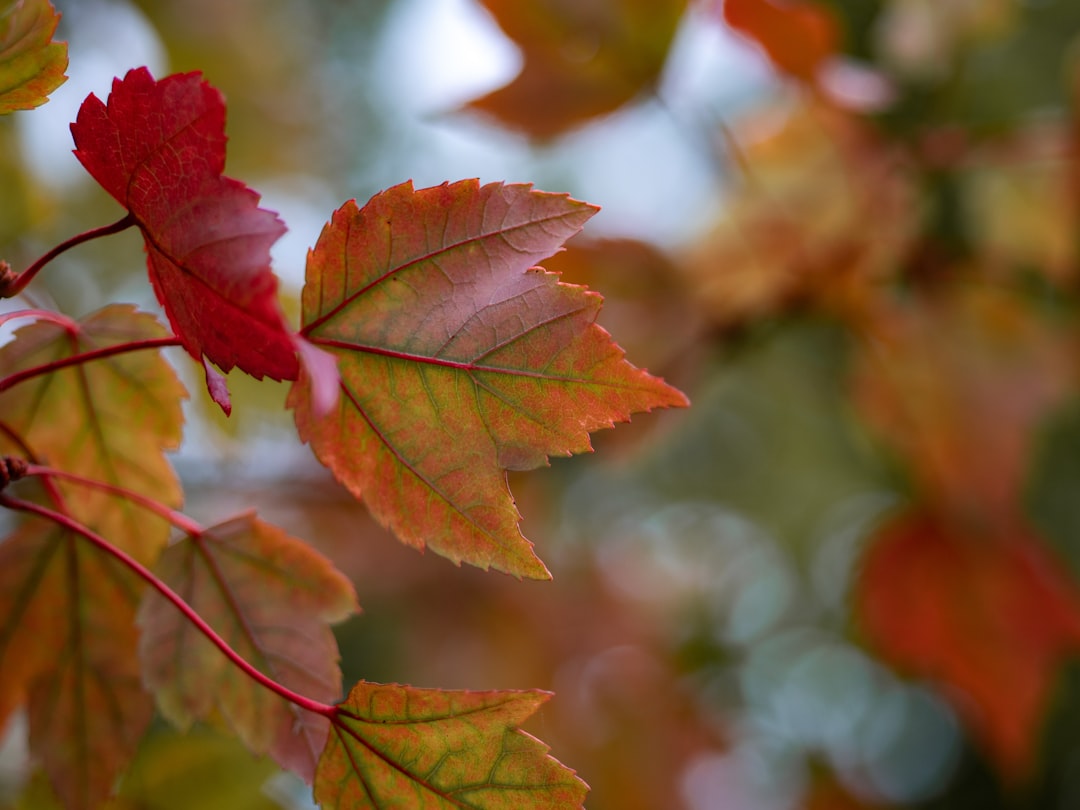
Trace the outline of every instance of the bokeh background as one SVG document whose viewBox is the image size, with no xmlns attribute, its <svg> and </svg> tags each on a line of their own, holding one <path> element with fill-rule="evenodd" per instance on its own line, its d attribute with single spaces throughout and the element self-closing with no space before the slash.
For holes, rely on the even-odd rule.
<svg viewBox="0 0 1080 810">
<path fill-rule="evenodd" d="M 190 385 L 185 446 L 175 458 L 194 517 L 212 521 L 249 507 L 327 553 L 355 582 L 364 614 L 338 628 L 346 683 L 362 679 L 451 688 L 549 688 L 557 695 L 528 727 L 589 783 L 591 810 L 836 810 L 842 808 L 1070 808 L 1080 806 L 1080 599 L 1080 406 L 1077 391 L 1080 213 L 1080 5 L 1073 0 L 276 0 L 58 0 L 71 77 L 43 108 L 0 119 L 0 254 L 18 270 L 65 237 L 115 220 L 120 211 L 72 158 L 69 124 L 86 94 L 107 95 L 112 77 L 144 64 L 156 75 L 200 69 L 228 98 L 229 174 L 258 190 L 291 229 L 273 252 L 285 309 L 295 324 L 306 252 L 335 208 L 409 179 L 418 187 L 465 178 L 528 182 L 603 206 L 582 237 L 545 265 L 606 295 L 602 321 L 635 362 L 684 389 L 694 404 L 688 411 L 649 414 L 594 437 L 597 453 L 510 478 L 529 537 L 554 575 L 553 583 L 521 582 L 415 553 L 378 528 L 299 443 L 283 406 L 286 386 L 231 376 L 234 416 L 226 421 L 202 392 L 201 375 L 181 353 L 171 356 Z M 206 729 L 181 739 L 162 726 L 149 738 L 129 779 L 124 807 L 310 807 L 307 788 Z M 125 233 L 66 253 L 30 289 L 34 302 L 79 315 L 120 299 L 154 309 L 137 234 Z M 0 807 L 45 807 L 16 724 L 0 752 Z"/>
</svg>

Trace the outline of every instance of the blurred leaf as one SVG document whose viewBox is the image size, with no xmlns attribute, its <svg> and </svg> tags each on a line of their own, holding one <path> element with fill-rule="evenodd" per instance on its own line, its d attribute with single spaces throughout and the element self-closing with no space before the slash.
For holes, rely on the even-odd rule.
<svg viewBox="0 0 1080 810">
<path fill-rule="evenodd" d="M 144 807 L 159 810 L 277 810 L 284 806 L 269 797 L 263 789 L 266 783 L 278 771 L 270 760 L 255 757 L 234 739 L 194 729 L 184 735 L 164 733 L 154 734 L 142 745 L 131 767 L 122 780 L 116 801 L 117 810 L 139 810 Z"/>
<path fill-rule="evenodd" d="M 1060 125 L 1029 126 L 1008 140 L 971 150 L 962 177 L 965 210 L 969 219 L 967 231 L 975 249 L 985 263 L 986 271 L 1002 275 L 1020 270 L 1039 273 L 1056 285 L 1062 286 L 1074 279 L 1076 272 L 1078 207 L 1075 192 L 1075 157 L 1072 153 L 1075 137 Z"/>
<path fill-rule="evenodd" d="M 208 528 L 200 536 L 188 536 L 162 554 L 157 574 L 189 603 L 246 660 L 281 684 L 313 700 L 332 703 L 341 697 L 338 647 L 329 626 L 358 610 L 352 584 L 309 545 L 248 514 Z M 163 715 L 185 731 L 195 721 L 219 712 L 254 753 L 269 753 L 282 765 L 310 781 L 328 733 L 327 718 L 302 710 L 272 693 L 237 668 L 165 599 L 149 591 L 138 616 L 142 630 L 140 649 L 146 685 L 153 690 Z"/>
<path fill-rule="evenodd" d="M 918 226 L 919 203 L 910 174 L 895 152 L 854 118 L 811 104 L 790 110 L 769 110 L 748 121 L 734 134 L 741 144 L 746 180 L 731 197 L 714 229 L 688 252 L 683 266 L 695 300 L 717 322 L 727 327 L 779 314 L 789 307 L 809 306 L 858 321 L 871 315 L 872 301 L 881 282 L 897 273 Z"/>
<path fill-rule="evenodd" d="M 67 78 L 64 72 L 68 66 L 67 44 L 52 41 L 60 16 L 47 0 L 0 0 L 0 114 L 37 107 L 46 102 L 49 94 L 62 84 Z"/>
<path fill-rule="evenodd" d="M 142 350 L 117 354 L 23 380 L 0 394 L 0 421 L 26 444 L 43 463 L 108 484 L 123 486 L 175 508 L 183 501 L 180 485 L 164 453 L 180 446 L 183 421 L 181 401 L 187 394 L 160 350 Z M 18 329 L 13 340 L 0 348 L 0 367 L 7 375 L 86 352 L 167 336 L 155 317 L 125 304 L 115 304 L 84 317 L 73 332 L 52 321 L 38 321 Z M 145 563 L 154 560 L 168 540 L 169 527 L 162 519 L 127 500 L 77 484 L 56 481 L 69 513 Z M 22 457 L 22 449 L 0 432 L 0 451 Z"/>
<path fill-rule="evenodd" d="M 1080 651 L 1080 605 L 1073 583 L 1065 578 L 1036 535 L 1020 525 L 1003 525 L 986 534 L 968 524 L 952 523 L 933 513 L 914 511 L 899 516 L 877 533 L 865 557 L 855 596 L 858 615 L 866 636 L 889 661 L 919 676 L 928 677 L 957 692 L 945 692 L 1006 777 L 1015 782 L 1031 776 L 1038 757 L 1037 744 L 1055 680 L 1064 660 Z"/>
<path fill-rule="evenodd" d="M 510 84 L 469 103 L 466 107 L 493 115 L 501 123 L 541 139 L 552 138 L 601 115 L 609 113 L 643 93 L 651 90 L 658 80 L 677 27 L 687 4 L 686 0 L 546 0 L 524 3 L 513 0 L 480 0 L 507 34 L 522 49 L 525 64 L 521 73 Z"/>
<path fill-rule="evenodd" d="M 813 81 L 821 64 L 834 54 L 839 43 L 840 33 L 838 20 L 828 7 L 812 0 L 723 0 L 723 17 L 732 28 L 757 42 L 765 51 L 775 66 L 782 71 L 805 81 Z"/>
<path fill-rule="evenodd" d="M 354 810 L 402 807 L 500 809 L 581 808 L 588 787 L 569 770 L 547 754 L 548 746 L 517 728 L 551 696 L 542 692 L 457 692 L 361 682 L 355 686 L 343 704 L 316 774 L 315 797 L 321 807 Z"/>
<path fill-rule="evenodd" d="M 269 797 L 263 789 L 268 779 L 278 771 L 272 762 L 264 758 L 256 758 L 234 739 L 194 729 L 187 734 L 155 733 L 145 739 L 120 784 L 117 795 L 102 805 L 102 810 L 263 810 L 286 810 L 285 806 Z M 45 781 L 36 774 L 27 782 L 13 810 L 64 810 Z"/>
<path fill-rule="evenodd" d="M 112 792 L 116 778 L 127 765 L 151 719 L 154 703 L 142 688 L 134 617 L 139 590 L 131 574 L 112 558 L 60 527 L 33 519 L 0 543 L 0 726 L 19 702 L 28 701 L 30 752 L 40 762 L 67 810 L 92 810 Z"/>
<path fill-rule="evenodd" d="M 900 455 L 911 471 L 923 499 L 961 514 L 980 517 L 989 524 L 1013 518 L 1020 508 L 1023 482 L 1034 445 L 1034 430 L 1070 390 L 1073 370 L 1063 332 L 1044 321 L 1018 297 L 975 286 L 962 286 L 881 314 L 868 341 L 864 342 L 856 382 L 856 401 L 863 416 Z"/>
<path fill-rule="evenodd" d="M 351 201 L 336 212 L 309 256 L 302 333 L 316 345 L 339 357 L 342 393 L 337 408 L 321 418 L 310 413 L 306 371 L 289 395 L 301 437 L 355 495 L 408 545 L 431 548 L 451 560 L 538 579 L 550 576 L 518 529 L 519 517 L 506 483 L 506 470 L 527 470 L 546 464 L 550 455 L 566 456 L 591 449 L 588 432 L 629 419 L 630 413 L 687 404 L 683 394 L 628 363 L 611 337 L 594 323 L 602 298 L 532 265 L 555 252 L 596 210 L 564 195 L 534 191 L 530 186 L 462 182 L 416 191 L 407 182 L 377 195 L 361 210 Z"/>
</svg>

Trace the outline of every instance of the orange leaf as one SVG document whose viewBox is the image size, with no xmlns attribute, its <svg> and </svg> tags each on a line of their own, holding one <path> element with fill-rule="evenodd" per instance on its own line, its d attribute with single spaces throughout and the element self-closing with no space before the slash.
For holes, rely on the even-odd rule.
<svg viewBox="0 0 1080 810">
<path fill-rule="evenodd" d="M 405 183 L 375 196 L 361 211 L 352 201 L 337 211 L 310 254 L 303 297 L 303 335 L 339 359 L 342 393 L 335 409 L 320 418 L 310 411 L 306 372 L 288 395 L 302 439 L 357 497 L 364 497 L 371 512 L 410 546 L 431 548 L 454 561 L 535 578 L 550 576 L 517 528 L 519 517 L 507 487 L 505 472 L 543 466 L 549 457 L 591 450 L 588 432 L 628 419 L 631 413 L 687 403 L 680 392 L 626 362 L 620 349 L 594 321 L 602 298 L 531 265 L 556 251 L 596 210 L 564 195 L 537 192 L 526 185 L 479 184 L 465 181 L 417 191 Z"/>
<path fill-rule="evenodd" d="M 0 544 L 0 711 L 9 711 L 24 700 L 28 702 L 30 750 L 40 760 L 53 787 L 68 810 L 91 810 L 111 793 L 117 776 L 126 767 L 153 714 L 153 702 L 142 689 L 134 617 L 139 590 L 133 577 L 113 559 L 59 527 L 35 520 L 27 523 Z"/>
<path fill-rule="evenodd" d="M 60 16 L 47 0 L 8 0 L 0 5 L 0 114 L 37 107 L 46 102 L 49 94 L 67 80 L 64 72 L 68 65 L 67 44 L 52 41 Z"/>
<path fill-rule="evenodd" d="M 743 159 L 747 181 L 734 192 L 712 231 L 691 252 L 681 267 L 688 276 L 696 302 L 722 326 L 732 326 L 781 313 L 787 308 L 808 307 L 860 323 L 878 300 L 882 281 L 896 273 L 920 228 L 919 201 L 912 175 L 894 149 L 854 117 L 815 103 L 782 110 L 772 108 L 742 120 L 733 133 Z"/>
<path fill-rule="evenodd" d="M 1016 297 L 986 288 L 964 285 L 918 301 L 916 306 L 883 310 L 873 326 L 873 340 L 865 342 L 857 380 L 857 401 L 865 418 L 911 467 L 922 498 L 952 512 L 980 516 L 989 523 L 1010 520 L 1019 509 L 1020 491 L 1031 455 L 1036 426 L 1067 393 L 1073 373 L 1067 343 L 1059 331 Z"/>
<path fill-rule="evenodd" d="M 828 8 L 818 3 L 805 0 L 723 0 L 723 17 L 731 27 L 758 42 L 778 69 L 800 79 L 812 81 L 822 63 L 836 51 L 839 40 L 839 27 L 836 18 Z"/>
<path fill-rule="evenodd" d="M 588 788 L 573 772 L 547 754 L 548 746 L 517 728 L 551 696 L 547 693 L 532 691 L 467 692 L 426 689 L 359 682 L 339 708 L 340 712 L 315 778 L 315 799 L 322 807 L 354 810 L 400 807 L 546 810 L 581 808 Z"/>
<path fill-rule="evenodd" d="M 310 546 L 247 514 L 206 529 L 199 537 L 186 537 L 163 553 L 157 574 L 205 618 L 236 652 L 279 683 L 316 701 L 335 702 L 342 695 L 338 648 L 329 626 L 358 610 L 352 584 Z M 145 682 L 154 692 L 163 715 L 183 730 L 218 711 L 252 751 L 271 754 L 282 765 L 310 781 L 329 728 L 326 718 L 303 710 L 273 694 L 241 672 L 169 603 L 155 592 L 148 592 L 138 618 L 143 631 L 140 643 Z"/>
<path fill-rule="evenodd" d="M 1029 775 L 1035 762 L 1041 725 L 1059 666 L 1080 648 L 1080 615 L 1076 593 L 1035 536 L 1022 528 L 1013 528 L 1008 535 L 976 536 L 931 514 L 915 512 L 902 515 L 879 532 L 867 554 L 856 591 L 857 608 L 867 635 L 886 658 L 918 675 L 934 678 L 957 690 L 954 696 L 959 712 L 1007 777 L 1017 780 Z"/>
<path fill-rule="evenodd" d="M 611 112 L 650 88 L 659 77 L 679 21 L 686 6 L 686 0 L 603 0 L 596 2 L 481 0 L 510 38 L 521 47 L 525 62 L 522 72 L 510 84 L 466 105 L 491 115 L 501 123 L 538 138 L 552 138 L 595 117 Z"/>
</svg>

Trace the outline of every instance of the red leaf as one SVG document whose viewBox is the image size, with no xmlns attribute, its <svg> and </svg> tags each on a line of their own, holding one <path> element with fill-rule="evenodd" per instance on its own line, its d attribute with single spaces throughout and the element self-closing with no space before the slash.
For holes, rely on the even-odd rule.
<svg viewBox="0 0 1080 810">
<path fill-rule="evenodd" d="M 596 211 L 593 207 L 561 195 L 538 192 L 527 186 L 462 182 L 416 191 L 407 183 L 377 195 L 361 210 L 351 201 L 336 212 L 309 256 L 302 314 L 304 336 L 339 359 L 342 395 L 336 407 L 322 418 L 311 412 L 306 371 L 288 396 L 302 438 L 355 495 L 364 497 L 371 512 L 410 546 L 428 546 L 451 559 L 531 577 L 550 576 L 516 526 L 520 518 L 507 488 L 505 472 L 543 466 L 549 457 L 591 450 L 588 433 L 650 408 L 688 404 L 680 392 L 626 362 L 620 349 L 594 321 L 601 304 L 600 295 L 558 281 L 557 276 L 531 265 L 554 252 Z"/>
<path fill-rule="evenodd" d="M 478 692 L 437 690 L 359 682 L 339 708 L 340 712 L 316 773 L 315 796 L 321 807 L 354 810 L 400 807 L 548 810 L 581 808 L 588 787 L 574 773 L 549 755 L 547 746 L 517 728 L 551 696 L 544 692 L 504 691 Z"/>
<path fill-rule="evenodd" d="M 93 94 L 84 101 L 72 130 L 79 160 L 96 180 L 129 211 L 145 237 L 150 278 L 157 295 L 186 350 L 198 361 L 204 355 L 226 373 L 235 366 L 257 378 L 294 379 L 298 376 L 297 358 L 276 297 L 277 281 L 270 269 L 269 248 L 286 230 L 275 214 L 257 206 L 259 195 L 235 180 L 222 176 L 225 160 L 225 105 L 220 93 L 194 73 L 173 75 L 156 82 L 146 68 L 140 68 L 115 81 L 106 106 Z"/>
<path fill-rule="evenodd" d="M 758 42 L 778 69 L 803 80 L 812 81 L 822 63 L 836 51 L 839 39 L 839 30 L 837 20 L 830 10 L 821 4 L 804 0 L 724 0 L 723 10 L 724 18 L 731 27 Z"/>
<path fill-rule="evenodd" d="M 1020 528 L 1005 536 L 975 536 L 930 514 L 908 513 L 880 531 L 867 555 L 855 598 L 867 634 L 885 657 L 917 674 L 935 678 L 958 690 L 958 710 L 1007 776 L 1018 780 L 1029 774 L 1035 762 L 1039 732 L 1057 670 L 1065 658 L 1080 649 L 1080 613 L 1076 594 L 1037 539 Z"/>
</svg>

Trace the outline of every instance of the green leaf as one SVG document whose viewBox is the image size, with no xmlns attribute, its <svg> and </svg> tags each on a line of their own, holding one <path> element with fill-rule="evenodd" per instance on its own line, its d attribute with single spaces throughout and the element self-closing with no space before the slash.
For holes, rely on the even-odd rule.
<svg viewBox="0 0 1080 810">
<path fill-rule="evenodd" d="M 548 746 L 517 728 L 551 696 L 538 691 L 447 691 L 360 682 L 354 687 L 341 709 L 315 777 L 315 799 L 323 808 L 473 808 L 477 810 L 551 810 L 581 807 L 588 788 L 573 772 L 548 755 Z"/>
<path fill-rule="evenodd" d="M 157 568 L 157 574 L 206 619 L 234 650 L 265 674 L 307 698 L 333 703 L 342 693 L 338 648 L 328 623 L 340 621 L 358 609 L 352 584 L 313 548 L 248 513 L 212 527 L 199 536 L 187 536 L 164 552 Z M 237 668 L 163 597 L 149 590 L 139 615 L 145 684 L 155 692 L 161 712 L 181 729 L 220 713 L 249 748 L 257 753 L 270 753 L 281 765 L 311 781 L 330 726 L 326 718 L 301 709 L 268 691 Z"/>
<path fill-rule="evenodd" d="M 33 519 L 0 544 L 0 727 L 9 712 L 25 700 L 28 704 L 30 751 L 41 763 L 52 786 L 68 810 L 88 810 L 95 807 L 111 793 L 116 777 L 125 768 L 153 715 L 153 701 L 142 689 L 134 619 L 139 590 L 134 578 L 112 558 L 59 527 Z"/>
<path fill-rule="evenodd" d="M 361 210 L 351 201 L 336 212 L 309 255 L 302 316 L 304 337 L 338 358 L 342 393 L 335 408 L 320 418 L 311 411 L 308 375 L 303 374 L 288 396 L 301 437 L 356 497 L 364 497 L 372 514 L 410 546 L 429 547 L 452 560 L 535 578 L 550 576 L 518 529 L 519 516 L 507 486 L 505 471 L 530 469 L 546 464 L 549 456 L 590 451 L 589 432 L 628 419 L 632 412 L 688 404 L 683 394 L 625 361 L 623 352 L 594 321 L 603 299 L 584 288 L 560 283 L 557 276 L 533 265 L 558 250 L 597 209 L 563 195 L 535 191 L 529 186 L 462 182 L 416 191 L 407 182 L 377 195 Z"/>
<path fill-rule="evenodd" d="M 265 783 L 279 771 L 271 761 L 253 756 L 236 739 L 201 729 L 182 735 L 164 729 L 147 735 L 121 782 L 116 796 L 102 806 L 102 810 L 267 810 L 282 810 L 287 806 L 267 795 Z M 45 780 L 37 772 L 27 781 L 17 802 L 11 810 L 64 810 Z"/>
<path fill-rule="evenodd" d="M 46 102 L 48 95 L 66 80 L 65 71 L 68 65 L 67 44 L 51 41 L 60 17 L 47 0 L 0 0 L 0 114 L 37 107 Z"/>
<path fill-rule="evenodd" d="M 179 447 L 183 421 L 181 402 L 187 393 L 159 350 L 142 349 L 112 355 L 25 379 L 0 393 L 0 422 L 30 448 L 44 464 L 109 484 L 122 486 L 175 508 L 183 501 L 180 486 L 164 452 Z M 0 368 L 8 375 L 88 352 L 167 336 L 155 318 L 128 305 L 110 305 L 86 317 L 72 331 L 52 321 L 39 321 L 18 329 L 13 340 L 0 349 Z M 56 481 L 66 503 L 66 512 L 142 561 L 152 562 L 168 540 L 168 523 L 143 508 L 108 493 L 76 484 Z M 22 457 L 22 447 L 0 432 L 0 451 Z"/>
</svg>

